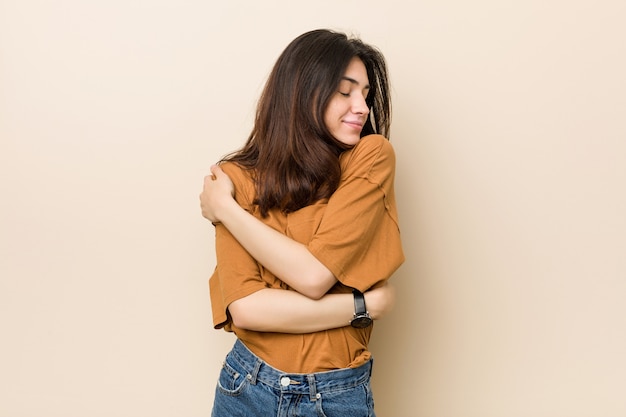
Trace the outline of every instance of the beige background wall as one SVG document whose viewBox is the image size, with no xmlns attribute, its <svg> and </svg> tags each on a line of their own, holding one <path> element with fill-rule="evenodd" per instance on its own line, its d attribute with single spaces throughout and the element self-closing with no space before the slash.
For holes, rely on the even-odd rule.
<svg viewBox="0 0 626 417">
<path fill-rule="evenodd" d="M 199 216 L 197 196 L 209 165 L 245 140 L 258 93 L 275 58 L 293 37 L 311 28 L 328 27 L 355 32 L 385 51 L 391 70 L 395 102 L 392 142 L 398 154 L 397 189 L 407 261 L 395 277 L 399 293 L 397 310 L 377 326 L 372 347 L 376 356 L 374 385 L 379 416 L 468 417 L 616 417 L 626 415 L 626 305 L 626 117 L 626 7 L 624 1 L 389 1 L 239 2 L 152 0 L 77 1 L 1 0 L 0 5 L 0 417 L 208 416 L 220 362 L 234 338 L 212 329 L 206 282 L 214 264 L 211 226 Z"/>
</svg>

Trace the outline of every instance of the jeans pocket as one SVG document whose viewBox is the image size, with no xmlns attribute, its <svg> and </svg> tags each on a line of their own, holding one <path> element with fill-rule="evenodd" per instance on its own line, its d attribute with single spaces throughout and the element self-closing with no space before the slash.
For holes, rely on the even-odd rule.
<svg viewBox="0 0 626 417">
<path fill-rule="evenodd" d="M 242 393 L 249 383 L 246 371 L 242 369 L 235 369 L 238 368 L 237 364 L 231 364 L 228 357 L 227 357 L 220 372 L 217 387 L 220 392 L 230 396 L 236 396 Z"/>
<path fill-rule="evenodd" d="M 355 387 L 346 389 L 323 393 L 317 403 L 317 412 L 320 417 L 343 417 L 347 416 L 356 417 L 375 417 L 373 399 L 369 383 L 365 383 Z"/>
</svg>

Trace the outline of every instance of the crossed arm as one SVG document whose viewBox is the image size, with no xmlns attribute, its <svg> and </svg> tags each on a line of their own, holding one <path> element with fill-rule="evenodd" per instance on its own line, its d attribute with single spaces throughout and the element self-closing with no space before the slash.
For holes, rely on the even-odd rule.
<svg viewBox="0 0 626 417">
<path fill-rule="evenodd" d="M 200 197 L 203 216 L 215 223 L 222 223 L 247 251 L 260 263 L 277 277 L 301 294 L 313 299 L 320 299 L 337 281 L 332 272 L 310 253 L 306 246 L 296 241 L 268 226 L 242 208 L 233 198 L 234 190 L 233 184 L 227 175 L 219 166 L 212 166 L 211 171 L 214 175 L 205 177 L 203 191 Z"/>
<path fill-rule="evenodd" d="M 353 294 L 328 294 L 316 300 L 311 299 L 297 292 L 269 288 L 263 289 L 230 303 L 229 310 L 235 326 L 249 330 L 268 332 L 295 333 L 309 333 L 347 326 L 352 318 L 354 313 Z M 373 319 L 380 319 L 390 307 L 393 295 L 391 287 L 386 286 L 371 290 L 365 293 L 366 303 L 369 312 Z"/>
</svg>

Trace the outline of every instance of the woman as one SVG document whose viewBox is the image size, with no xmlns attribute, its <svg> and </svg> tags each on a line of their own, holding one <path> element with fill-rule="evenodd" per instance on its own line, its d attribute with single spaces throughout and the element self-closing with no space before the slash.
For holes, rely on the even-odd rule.
<svg viewBox="0 0 626 417">
<path fill-rule="evenodd" d="M 383 135 L 389 135 L 390 101 L 385 61 L 379 52 L 360 41 L 332 31 L 318 30 L 299 35 L 283 52 L 273 68 L 259 102 L 254 127 L 244 147 L 229 156 L 206 178 L 201 198 L 203 214 L 216 225 L 217 267 L 210 281 L 214 326 L 234 332 L 238 339 L 224 364 L 216 391 L 213 416 L 293 415 L 374 416 L 370 382 L 372 359 L 367 347 L 372 329 L 369 323 L 387 313 L 393 302 L 393 291 L 384 284 L 403 261 L 393 187 L 395 164 L 393 149 Z"/>
</svg>

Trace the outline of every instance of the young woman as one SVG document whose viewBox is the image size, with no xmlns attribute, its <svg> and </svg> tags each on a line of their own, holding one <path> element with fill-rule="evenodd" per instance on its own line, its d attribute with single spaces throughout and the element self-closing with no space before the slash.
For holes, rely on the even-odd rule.
<svg viewBox="0 0 626 417">
<path fill-rule="evenodd" d="M 224 159 L 205 180 L 201 201 L 204 215 L 215 224 L 217 265 L 210 282 L 214 326 L 234 332 L 238 338 L 221 369 L 212 416 L 374 416 L 370 382 L 372 359 L 367 347 L 371 332 L 371 320 L 383 316 L 393 304 L 393 291 L 385 283 L 403 261 L 393 186 L 395 157 L 387 138 L 390 119 L 390 101 L 386 67 L 382 55 L 372 47 L 333 31 L 317 30 L 298 36 L 282 53 L 272 71 L 259 102 L 254 127 L 244 147 Z"/>
</svg>

